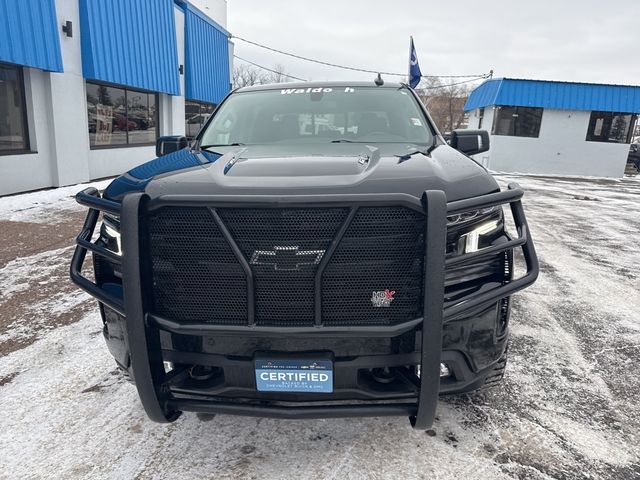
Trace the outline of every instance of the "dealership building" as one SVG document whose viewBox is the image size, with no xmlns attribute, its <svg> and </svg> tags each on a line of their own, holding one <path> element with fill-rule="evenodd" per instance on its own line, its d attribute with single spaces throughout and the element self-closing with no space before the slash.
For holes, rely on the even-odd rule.
<svg viewBox="0 0 640 480">
<path fill-rule="evenodd" d="M 464 108 L 469 114 L 469 129 L 486 129 L 490 135 L 490 150 L 474 158 L 492 171 L 608 177 L 623 177 L 631 140 L 640 110 L 640 86 L 631 86 L 500 78 L 487 80 L 471 93 Z"/>
<path fill-rule="evenodd" d="M 3 0 L 0 4 L 0 195 L 48 187 L 74 184 L 118 174 L 155 157 L 155 141 L 158 136 L 193 134 L 230 89 L 232 48 L 226 28 L 226 0 Z"/>
</svg>

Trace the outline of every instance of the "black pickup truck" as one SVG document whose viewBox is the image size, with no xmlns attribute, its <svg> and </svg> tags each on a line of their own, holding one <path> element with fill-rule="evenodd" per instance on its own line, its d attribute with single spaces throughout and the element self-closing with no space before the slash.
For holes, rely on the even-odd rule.
<svg viewBox="0 0 640 480">
<path fill-rule="evenodd" d="M 536 281 L 538 263 L 521 203 L 523 192 L 515 183 L 502 192 L 490 174 L 468 156 L 489 149 L 489 137 L 484 131 L 455 131 L 446 143 L 413 90 L 402 84 L 356 83 L 281 84 L 243 88 L 230 93 L 188 146 L 184 137 L 161 137 L 157 143 L 158 158 L 117 177 L 102 194 L 90 187 L 77 195 L 78 202 L 90 208 L 71 264 L 71 279 L 98 299 L 106 342 L 118 365 L 134 382 L 148 417 L 159 422 L 173 421 L 184 411 L 290 418 L 405 415 L 417 429 L 431 427 L 439 394 L 461 393 L 492 385 L 502 379 L 507 355 L 510 295 Z M 87 251 L 93 253 L 94 279 L 82 273 Z M 523 274 L 514 279 L 514 252 L 522 250 Z M 504 211 L 513 218 L 514 234 L 506 233 Z M 99 238 L 91 239 L 101 218 Z"/>
</svg>

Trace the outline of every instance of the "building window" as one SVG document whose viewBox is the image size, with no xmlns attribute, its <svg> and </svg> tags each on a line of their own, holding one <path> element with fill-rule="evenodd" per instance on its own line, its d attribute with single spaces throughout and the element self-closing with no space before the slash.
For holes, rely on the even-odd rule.
<svg viewBox="0 0 640 480">
<path fill-rule="evenodd" d="M 595 111 L 591 113 L 586 139 L 588 141 L 619 143 L 630 143 L 633 130 L 637 117 L 638 116 L 630 113 L 608 112 L 603 112 Z"/>
<path fill-rule="evenodd" d="M 187 138 L 193 138 L 204 124 L 209 118 L 213 112 L 216 106 L 215 104 L 187 100 L 185 103 L 185 130 Z"/>
<path fill-rule="evenodd" d="M 111 146 L 142 145 L 154 145 L 158 135 L 157 126 L 157 94 L 120 87 L 87 82 L 87 102 L 90 144 L 92 148 L 97 148 Z"/>
<path fill-rule="evenodd" d="M 21 67 L 12 66 L 0 64 L 0 154 L 12 154 L 29 151 L 29 144 L 23 76 Z"/>
<path fill-rule="evenodd" d="M 544 108 L 524 107 L 497 106 L 494 114 L 493 129 L 492 133 L 495 135 L 500 135 L 526 137 L 538 137 Z"/>
<path fill-rule="evenodd" d="M 483 108 L 479 108 L 478 113 L 478 119 L 479 117 L 478 124 L 478 129 L 481 129 L 483 121 L 485 109 L 483 106 Z"/>
</svg>

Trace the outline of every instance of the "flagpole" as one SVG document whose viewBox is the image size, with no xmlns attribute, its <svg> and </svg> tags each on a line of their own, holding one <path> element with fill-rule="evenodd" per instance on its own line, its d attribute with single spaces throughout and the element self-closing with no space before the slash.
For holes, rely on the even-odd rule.
<svg viewBox="0 0 640 480">
<path fill-rule="evenodd" d="M 410 37 L 409 48 L 408 65 L 408 69 L 407 84 L 410 85 L 411 79 L 411 59 L 413 47 L 413 39 L 411 35 Z"/>
</svg>

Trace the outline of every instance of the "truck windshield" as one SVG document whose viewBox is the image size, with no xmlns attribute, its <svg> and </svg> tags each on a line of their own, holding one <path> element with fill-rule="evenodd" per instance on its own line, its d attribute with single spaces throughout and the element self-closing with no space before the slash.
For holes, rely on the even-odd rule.
<svg viewBox="0 0 640 480">
<path fill-rule="evenodd" d="M 430 145 L 433 141 L 433 136 L 425 118 L 414 97 L 406 88 L 343 87 L 289 88 L 243 92 L 231 95 L 221 106 L 202 134 L 200 143 L 203 147 L 237 144 L 273 144 L 347 142 L 378 143 L 408 143 L 420 145 Z"/>
</svg>

